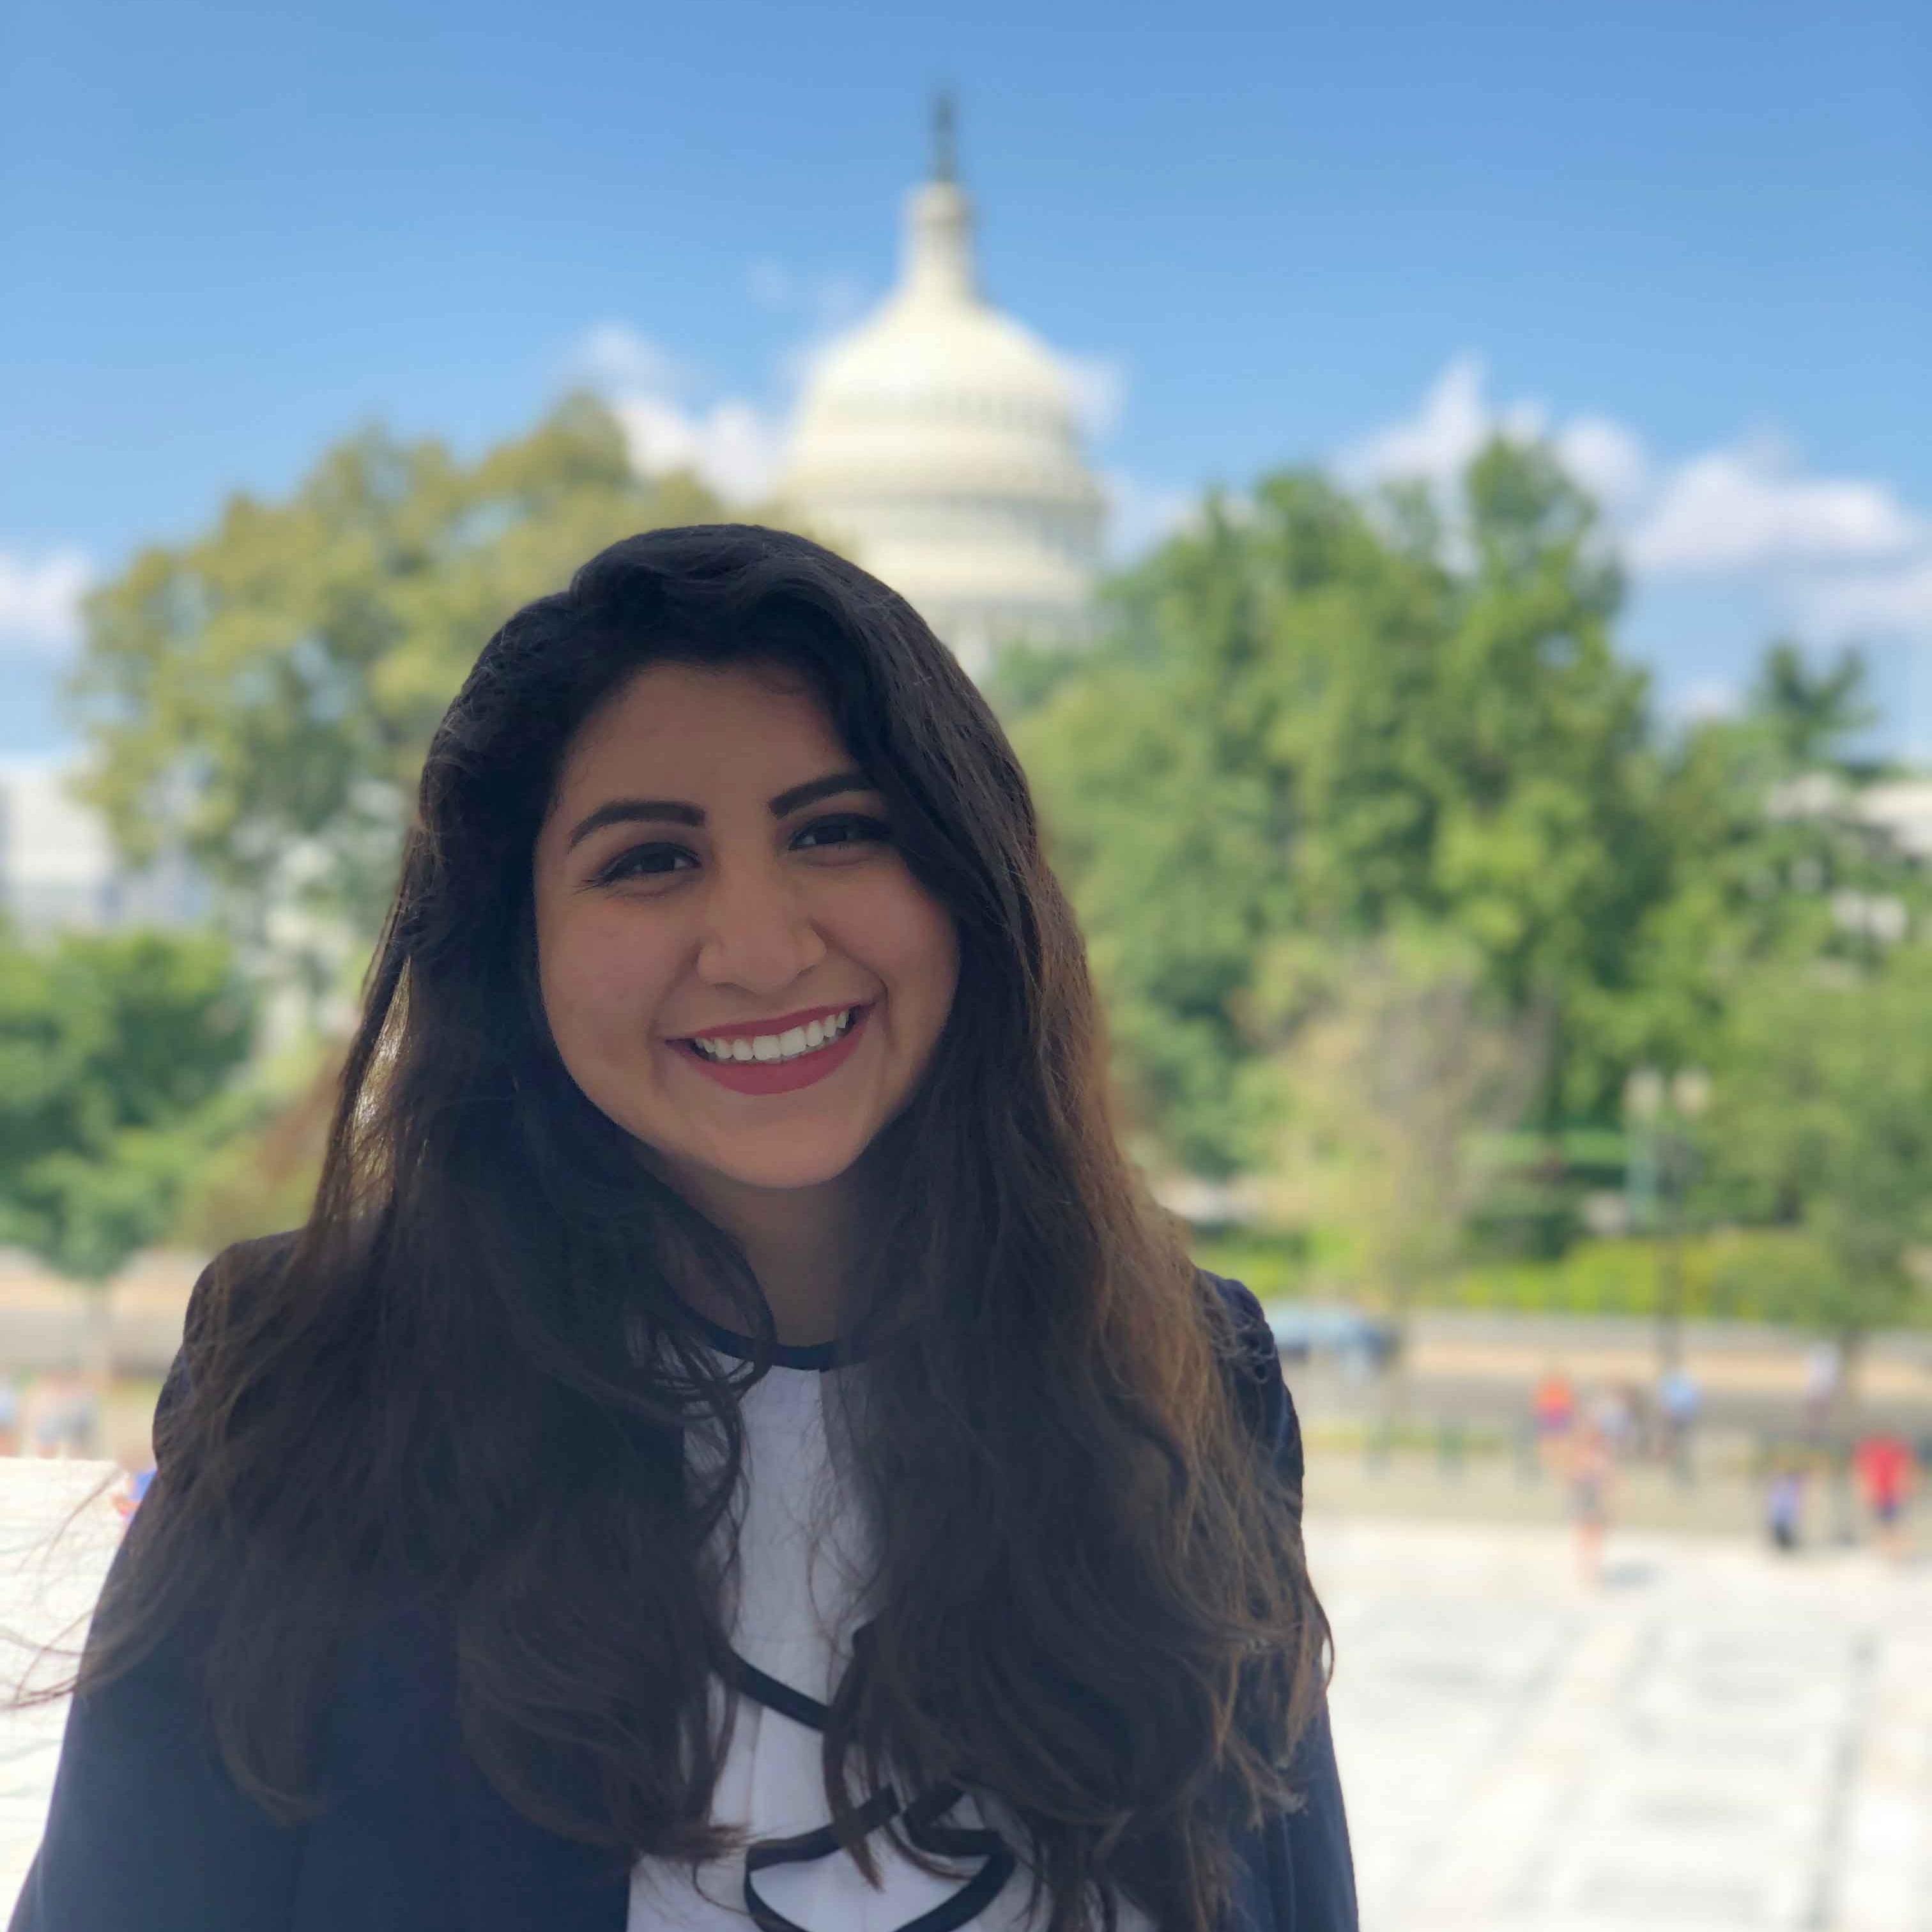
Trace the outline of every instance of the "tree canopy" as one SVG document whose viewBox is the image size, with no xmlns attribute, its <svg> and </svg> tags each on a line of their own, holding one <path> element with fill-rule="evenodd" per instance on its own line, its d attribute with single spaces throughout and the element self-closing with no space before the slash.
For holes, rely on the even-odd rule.
<svg viewBox="0 0 1932 1932">
<path fill-rule="evenodd" d="M 1801 1224 L 1814 1235 L 1829 1265 L 1789 1288 L 1784 1312 L 1791 1318 L 1849 1336 L 1932 1312 L 1932 1288 L 1914 1269 L 1932 1253 L 1932 947 L 1903 945 L 1863 968 L 1840 959 L 1774 960 L 1753 970 L 1736 990 L 1715 1047 L 1714 1103 L 1708 1140 L 1719 1156 L 1708 1187 L 1726 1218 Z"/>
<path fill-rule="evenodd" d="M 86 794 L 105 812 L 116 847 L 136 863 L 173 844 L 217 885 L 238 934 L 259 941 L 278 907 L 308 909 L 366 941 L 393 886 L 395 859 L 428 736 L 487 638 L 523 602 L 563 585 L 577 566 L 608 543 L 647 526 L 717 519 L 718 502 L 691 478 L 641 478 L 632 466 L 617 422 L 591 398 L 567 400 L 531 431 L 465 462 L 434 439 L 406 442 L 373 428 L 332 446 L 286 501 L 235 496 L 210 531 L 182 544 L 149 548 L 87 600 L 85 640 L 69 698 L 88 749 Z"/>
<path fill-rule="evenodd" d="M 185 1188 L 214 1148 L 242 1125 L 247 1104 L 230 1084 L 250 1052 L 254 1004 L 222 940 L 209 934 L 68 934 L 51 946 L 30 946 L 0 932 L 0 1240 L 22 1246 L 76 1279 L 104 1280 L 133 1252 L 167 1232 Z"/>
<path fill-rule="evenodd" d="M 1541 449 L 1498 441 L 1468 475 L 1466 527 L 1445 532 L 1414 497 L 1364 505 L 1310 473 L 1270 476 L 1239 507 L 1221 500 L 1112 590 L 1107 641 L 1089 661 L 1050 678 L 1026 658 L 997 692 L 1041 794 L 1060 865 L 1092 940 L 1130 1091 L 1187 1164 L 1226 1174 L 1253 1159 L 1274 1110 L 1260 1061 L 1271 1042 L 1254 1000 L 1257 969 L 1274 942 L 1304 935 L 1344 946 L 1412 919 L 1454 926 L 1480 957 L 1483 988 L 1505 1016 L 1553 1015 L 1549 1110 L 1600 1103 L 1616 1072 L 1601 1008 L 1629 977 L 1634 933 L 1665 886 L 1669 859 L 1653 808 L 1660 773 L 1647 735 L 1643 674 L 1615 656 L 1610 632 L 1620 591 L 1587 501 Z"/>
<path fill-rule="evenodd" d="M 1153 1164 L 1272 1181 L 1272 1197 L 1349 1223 L 1368 1292 L 1391 1295 L 1449 1265 L 1477 1178 L 1462 1140 L 1478 1127 L 1620 1127 L 1624 1079 L 1639 1064 L 1714 1073 L 1721 1102 L 1703 1136 L 1707 1196 L 1743 1218 L 1804 1226 L 1832 1268 L 1804 1286 L 1802 1319 L 1851 1328 L 1912 1308 L 1908 1258 L 1924 1234 L 1913 1188 L 1919 1056 L 1932 1048 L 1932 1001 L 1914 1000 L 1927 946 L 1880 944 L 1867 908 L 1885 905 L 1892 939 L 1925 928 L 1932 902 L 1925 875 L 1859 814 L 1853 741 L 1872 719 L 1856 652 L 1819 666 L 1789 639 L 1770 645 L 1740 714 L 1670 730 L 1651 713 L 1644 676 L 1615 646 L 1620 584 L 1588 502 L 1544 448 L 1498 440 L 1475 460 L 1449 517 L 1417 490 L 1364 502 L 1304 472 L 1267 477 L 1243 500 L 1210 498 L 1193 524 L 1109 587 L 1100 644 L 1085 656 L 1014 649 L 996 667 L 992 688 L 1040 794 L 1053 857 L 1075 898 L 1106 999 L 1118 1076 Z"/>
</svg>

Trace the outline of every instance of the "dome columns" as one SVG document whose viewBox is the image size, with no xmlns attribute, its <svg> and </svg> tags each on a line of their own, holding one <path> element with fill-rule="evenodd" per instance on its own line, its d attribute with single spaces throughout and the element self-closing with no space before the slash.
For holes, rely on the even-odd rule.
<svg viewBox="0 0 1932 1932">
<path fill-rule="evenodd" d="M 881 308 L 820 356 L 800 397 L 782 491 L 815 528 L 908 598 L 976 676 L 997 644 L 1012 638 L 1074 643 L 1089 635 L 1091 584 L 1099 566 L 1104 497 L 1084 464 L 1072 384 L 1060 360 L 1029 331 L 983 299 L 976 268 L 973 204 L 956 179 L 950 98 L 935 102 L 932 176 L 907 196 L 900 281 Z"/>
</svg>

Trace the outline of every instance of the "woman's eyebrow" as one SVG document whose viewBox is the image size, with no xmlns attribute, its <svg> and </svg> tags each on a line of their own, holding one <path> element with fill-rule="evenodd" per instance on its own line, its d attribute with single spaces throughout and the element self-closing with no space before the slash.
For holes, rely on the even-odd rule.
<svg viewBox="0 0 1932 1932">
<path fill-rule="evenodd" d="M 855 769 L 837 771 L 787 790 L 768 800 L 768 808 L 773 818 L 780 818 L 827 796 L 855 792 L 868 792 L 877 789 L 866 775 Z"/>
<path fill-rule="evenodd" d="M 612 824 L 634 821 L 670 821 L 700 826 L 706 821 L 703 809 L 684 802 L 638 799 L 617 799 L 606 802 L 584 818 L 572 831 L 566 849 L 568 852 L 589 836 Z"/>
<path fill-rule="evenodd" d="M 622 822 L 668 821 L 696 826 L 704 825 L 706 816 L 703 808 L 684 801 L 626 798 L 607 801 L 580 821 L 570 833 L 566 851 L 604 826 Z M 772 817 L 778 818 L 826 796 L 876 789 L 865 774 L 854 769 L 832 772 L 786 790 L 767 801 Z"/>
</svg>

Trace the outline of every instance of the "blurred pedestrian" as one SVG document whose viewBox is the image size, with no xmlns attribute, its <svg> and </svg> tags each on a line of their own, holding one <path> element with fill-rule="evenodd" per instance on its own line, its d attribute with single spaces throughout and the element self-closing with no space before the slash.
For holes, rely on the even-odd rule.
<svg viewBox="0 0 1932 1932">
<path fill-rule="evenodd" d="M 128 1472 L 113 1496 L 114 1507 L 125 1523 L 132 1518 L 146 1494 L 155 1472 L 152 1466 Z"/>
<path fill-rule="evenodd" d="M 1586 1586 L 1594 1588 L 1601 1580 L 1603 1545 L 1608 1525 L 1615 1462 L 1610 1438 L 1594 1414 L 1576 1421 L 1566 1438 L 1565 1464 L 1570 1516 L 1576 1529 L 1580 1575 Z"/>
<path fill-rule="evenodd" d="M 14 1457 L 20 1453 L 20 1393 L 14 1378 L 10 1375 L 0 1377 L 0 1455 Z"/>
<path fill-rule="evenodd" d="M 1808 1429 L 1814 1436 L 1821 1436 L 1829 1423 L 1844 1374 L 1843 1352 L 1835 1341 L 1825 1340 L 1817 1343 L 1808 1352 L 1804 1370 L 1803 1404 Z"/>
<path fill-rule="evenodd" d="M 1546 1465 L 1553 1463 L 1576 1419 L 1576 1403 L 1574 1388 L 1567 1375 L 1554 1365 L 1546 1369 L 1532 1391 L 1531 1414 L 1540 1460 Z"/>
<path fill-rule="evenodd" d="M 1784 1462 L 1774 1467 L 1766 1493 L 1766 1529 L 1774 1547 L 1787 1553 L 1795 1551 L 1799 1544 L 1804 1480 L 1803 1467 L 1794 1460 Z"/>
<path fill-rule="evenodd" d="M 1853 1467 L 1865 1504 L 1872 1518 L 1879 1548 L 1889 1558 L 1896 1562 L 1905 1553 L 1904 1510 L 1914 1474 L 1912 1450 L 1903 1436 L 1891 1432 L 1875 1431 L 1861 1438 L 1853 1453 Z"/>
<path fill-rule="evenodd" d="M 97 1394 L 85 1378 L 71 1370 L 59 1370 L 42 1376 L 32 1386 L 26 1406 L 28 1452 L 37 1457 L 64 1459 L 87 1456 L 94 1452 L 98 1435 L 99 1405 Z"/>
<path fill-rule="evenodd" d="M 1612 1458 L 1620 1460 L 1630 1456 L 1636 1446 L 1640 1430 L 1641 1397 L 1633 1385 L 1624 1382 L 1605 1391 L 1593 1406 L 1593 1415 Z"/>
<path fill-rule="evenodd" d="M 1695 1475 L 1692 1439 L 1702 1401 L 1701 1388 L 1688 1367 L 1680 1363 L 1670 1367 L 1660 1378 L 1658 1390 L 1658 1407 L 1664 1426 L 1664 1449 L 1665 1457 L 1679 1482 L 1688 1484 Z"/>
</svg>

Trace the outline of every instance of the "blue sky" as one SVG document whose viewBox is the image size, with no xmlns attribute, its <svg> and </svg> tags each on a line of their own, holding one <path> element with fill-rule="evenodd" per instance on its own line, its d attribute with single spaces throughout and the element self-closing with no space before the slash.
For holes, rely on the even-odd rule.
<svg viewBox="0 0 1932 1932">
<path fill-rule="evenodd" d="M 335 4 L 310 9 L 15 0 L 0 60 L 0 752 L 56 746 L 52 689 L 73 638 L 73 595 L 145 541 L 192 534 L 232 489 L 286 490 L 330 440 L 371 419 L 474 448 L 524 426 L 572 381 L 598 380 L 651 436 L 748 488 L 767 466 L 812 346 L 883 293 L 893 272 L 899 195 L 923 168 L 928 90 L 955 84 L 988 291 L 1078 364 L 1092 398 L 1094 456 L 1114 488 L 1123 549 L 1156 532 L 1208 482 L 1239 486 L 1276 464 L 1320 461 L 1352 478 L 1447 471 L 1498 421 L 1552 434 L 1609 500 L 1637 586 L 1623 633 L 1675 712 L 1730 703 L 1770 631 L 1868 642 L 1890 742 L 1932 752 L 1931 9 L 1899 4 L 1372 5 L 832 5 Z"/>
</svg>

